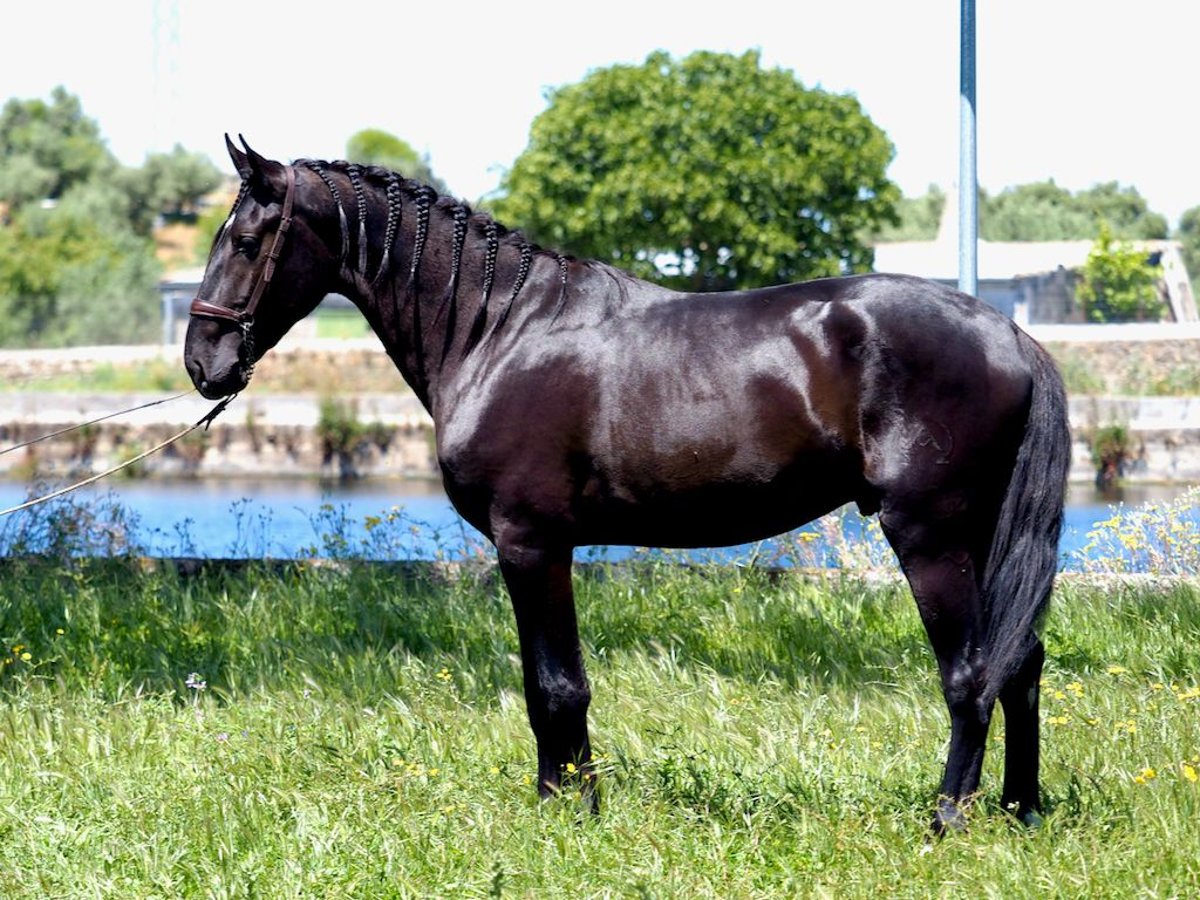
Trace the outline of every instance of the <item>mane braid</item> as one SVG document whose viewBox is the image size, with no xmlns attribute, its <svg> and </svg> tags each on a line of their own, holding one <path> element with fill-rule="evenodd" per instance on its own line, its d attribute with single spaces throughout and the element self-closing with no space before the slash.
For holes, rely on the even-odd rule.
<svg viewBox="0 0 1200 900">
<path fill-rule="evenodd" d="M 496 222 L 489 220 L 484 227 L 485 238 L 487 243 L 485 261 L 480 312 L 482 313 L 486 308 L 494 282 L 495 270 L 499 247 L 498 228 Z"/>
<path fill-rule="evenodd" d="M 567 295 L 567 287 L 569 262 L 567 258 L 561 255 L 554 254 L 560 270 L 560 291 L 558 300 L 550 322 L 553 323 L 565 308 Z"/>
<path fill-rule="evenodd" d="M 489 219 L 484 225 L 484 233 L 487 245 L 486 250 L 481 301 L 468 334 L 467 349 L 471 349 L 478 341 L 482 335 L 486 324 L 487 307 L 494 281 L 495 269 L 499 246 L 499 227 L 495 221 Z"/>
<path fill-rule="evenodd" d="M 358 224 L 358 260 L 356 271 L 366 277 L 367 273 L 367 244 L 366 221 L 366 207 L 365 194 L 361 177 L 361 169 L 356 163 L 350 163 L 345 167 L 356 197 Z"/>
<path fill-rule="evenodd" d="M 436 197 L 436 193 L 431 187 L 423 186 L 417 191 L 415 199 L 417 211 L 416 233 L 414 239 L 413 254 L 409 277 L 409 284 L 410 288 L 414 285 L 428 235 L 428 228 L 431 204 Z"/>
<path fill-rule="evenodd" d="M 436 323 L 445 311 L 447 324 L 444 336 L 442 352 L 444 357 L 449 351 L 455 333 L 457 288 L 460 280 L 462 256 L 467 232 L 467 224 L 472 211 L 466 204 L 457 203 L 452 207 L 453 229 L 451 272 L 449 282 L 435 315 Z"/>
<path fill-rule="evenodd" d="M 391 260 L 391 253 L 397 231 L 401 220 L 402 212 L 401 177 L 396 172 L 389 172 L 386 177 L 386 193 L 388 212 L 383 248 L 378 268 L 372 284 L 378 284 L 390 266 Z"/>
<path fill-rule="evenodd" d="M 452 303 L 456 295 L 461 269 L 461 263 L 467 230 L 467 223 L 471 213 L 469 207 L 461 203 L 455 205 L 452 212 L 454 227 L 452 249 L 452 257 L 450 281 L 447 288 L 447 298 Z"/>
<path fill-rule="evenodd" d="M 520 260 L 517 274 L 508 301 L 497 319 L 492 331 L 493 335 L 499 330 L 506 320 L 514 302 L 523 287 L 531 268 L 535 247 L 528 242 L 523 241 L 520 246 Z"/>
<path fill-rule="evenodd" d="M 336 185 L 320 163 L 311 160 L 301 161 L 304 166 L 314 172 L 322 181 L 330 192 L 338 211 L 340 229 L 342 245 L 341 250 L 341 264 L 344 268 L 349 252 L 349 232 L 347 218 Z"/>
</svg>

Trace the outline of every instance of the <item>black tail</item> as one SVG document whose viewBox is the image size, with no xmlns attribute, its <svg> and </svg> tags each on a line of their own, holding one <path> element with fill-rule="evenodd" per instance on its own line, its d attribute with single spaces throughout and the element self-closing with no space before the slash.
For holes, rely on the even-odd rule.
<svg viewBox="0 0 1200 900">
<path fill-rule="evenodd" d="M 1036 629 L 1048 605 L 1058 562 L 1058 544 L 1062 527 L 1064 496 L 1071 455 L 1066 398 L 1061 377 L 1047 353 L 1031 339 L 1021 341 L 1033 378 L 1032 396 L 1025 431 L 1004 498 L 983 579 L 986 673 L 982 701 L 994 701 L 1037 643 Z"/>
</svg>

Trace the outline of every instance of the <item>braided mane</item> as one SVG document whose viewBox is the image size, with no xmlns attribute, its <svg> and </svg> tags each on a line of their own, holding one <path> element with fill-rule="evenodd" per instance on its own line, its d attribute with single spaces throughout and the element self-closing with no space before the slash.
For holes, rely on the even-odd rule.
<svg viewBox="0 0 1200 900">
<path fill-rule="evenodd" d="M 350 265 L 352 243 L 357 244 L 352 273 L 364 277 L 372 286 L 379 285 L 395 264 L 394 250 L 406 204 L 410 207 L 415 222 L 406 289 L 415 287 L 429 237 L 430 219 L 433 214 L 448 216 L 453 225 L 450 274 L 437 315 L 449 307 L 451 317 L 457 296 L 464 247 L 468 233 L 482 237 L 485 244 L 481 298 L 469 330 L 468 349 L 484 336 L 500 248 L 506 246 L 515 247 L 519 261 L 511 290 L 491 329 L 492 335 L 502 327 L 526 283 L 536 255 L 551 257 L 559 268 L 559 295 L 553 316 L 557 318 L 566 306 L 569 273 L 573 264 L 605 270 L 612 276 L 629 276 L 603 263 L 577 260 L 540 247 L 517 230 L 510 230 L 486 213 L 474 211 L 466 202 L 439 193 L 433 187 L 380 166 L 366 166 L 342 160 L 330 161 L 302 159 L 294 163 L 315 173 L 326 187 L 337 209 L 342 237 L 342 268 Z M 369 228 L 366 192 L 369 188 L 385 198 L 387 211 L 378 263 L 373 276 L 368 271 L 369 234 L 378 234 L 378 225 Z M 353 241 L 343 197 L 330 173 L 347 178 L 354 196 L 356 225 Z"/>
</svg>

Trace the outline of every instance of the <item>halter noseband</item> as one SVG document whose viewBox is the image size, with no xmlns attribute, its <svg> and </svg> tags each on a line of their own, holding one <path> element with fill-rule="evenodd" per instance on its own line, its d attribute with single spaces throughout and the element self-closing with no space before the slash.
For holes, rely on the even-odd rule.
<svg viewBox="0 0 1200 900">
<path fill-rule="evenodd" d="M 253 332 L 254 314 L 261 299 L 268 289 L 274 273 L 276 263 L 282 251 L 286 235 L 291 226 L 296 177 L 293 166 L 285 166 L 286 187 L 280 222 L 264 265 L 244 310 L 237 310 L 196 298 L 192 301 L 189 311 L 191 316 L 235 323 L 241 330 L 248 360 L 248 373 L 253 371 L 254 361 Z"/>
</svg>

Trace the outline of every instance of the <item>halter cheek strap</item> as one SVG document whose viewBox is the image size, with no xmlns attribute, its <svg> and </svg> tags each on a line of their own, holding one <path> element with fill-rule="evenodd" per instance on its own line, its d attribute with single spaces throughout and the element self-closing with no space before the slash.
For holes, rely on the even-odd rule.
<svg viewBox="0 0 1200 900">
<path fill-rule="evenodd" d="M 260 301 L 269 287 L 288 232 L 291 226 L 296 180 L 295 171 L 292 166 L 285 166 L 286 187 L 280 222 L 264 265 L 245 308 L 240 310 L 218 305 L 197 297 L 192 301 L 189 312 L 191 316 L 233 322 L 241 329 L 251 371 L 254 363 L 253 335 L 254 315 Z"/>
</svg>

